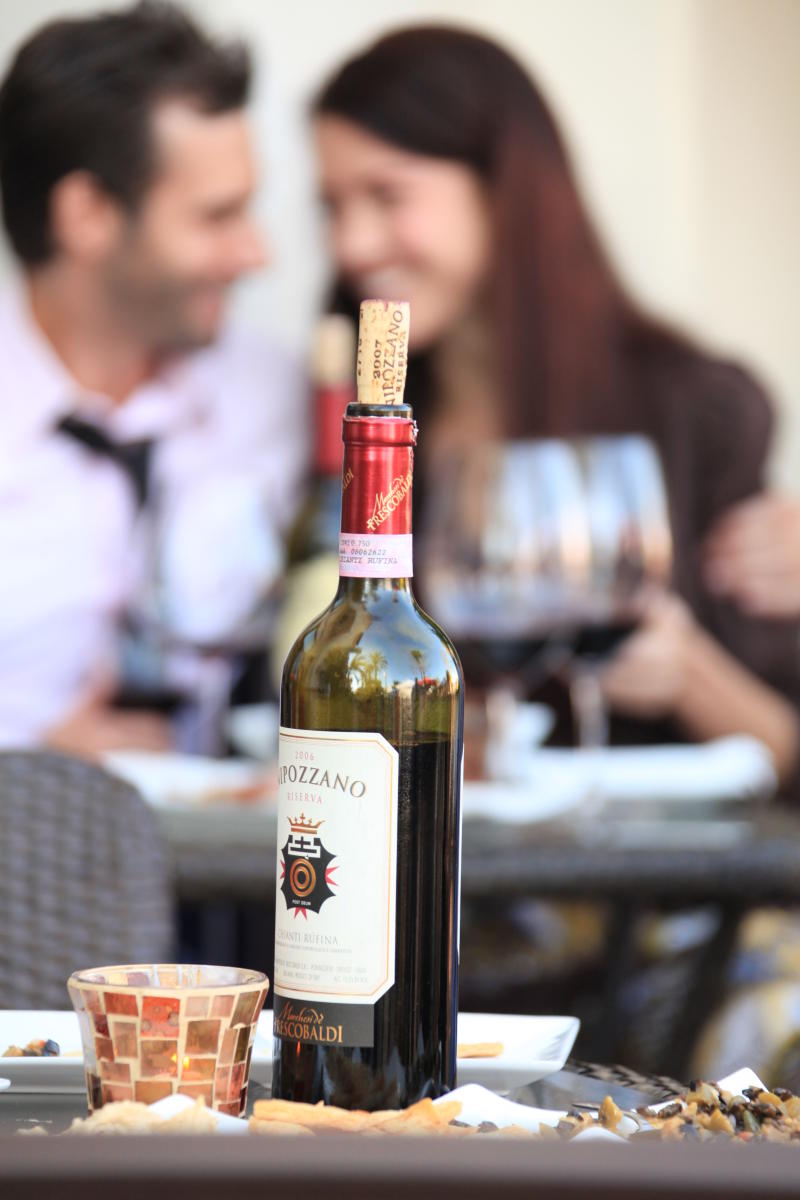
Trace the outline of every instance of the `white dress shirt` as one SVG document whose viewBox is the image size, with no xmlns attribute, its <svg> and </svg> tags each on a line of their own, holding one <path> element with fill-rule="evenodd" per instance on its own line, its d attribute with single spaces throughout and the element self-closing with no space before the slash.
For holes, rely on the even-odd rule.
<svg viewBox="0 0 800 1200">
<path fill-rule="evenodd" d="M 191 644 L 223 643 L 270 589 L 282 567 L 282 534 L 296 504 L 306 456 L 304 382 L 301 372 L 275 347 L 241 331 L 227 330 L 213 347 L 188 355 L 115 407 L 106 397 L 83 395 L 33 320 L 23 287 L 17 285 L 0 296 L 0 745 L 29 744 L 67 716 L 100 679 L 116 671 L 117 633 L 121 614 L 139 602 L 146 577 L 146 546 L 157 547 L 159 598 L 162 616 L 176 636 Z M 124 470 L 53 428 L 68 412 L 99 425 L 116 442 L 155 438 L 149 506 L 139 514 L 134 489 Z"/>
</svg>

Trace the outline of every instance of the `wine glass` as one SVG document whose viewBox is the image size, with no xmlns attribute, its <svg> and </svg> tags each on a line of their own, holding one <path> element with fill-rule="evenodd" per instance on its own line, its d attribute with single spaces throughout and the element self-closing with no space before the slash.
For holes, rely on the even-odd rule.
<svg viewBox="0 0 800 1200">
<path fill-rule="evenodd" d="M 667 496 L 659 456 L 652 442 L 640 435 L 588 439 L 576 447 L 582 472 L 591 542 L 590 568 L 584 578 L 583 593 L 571 596 L 575 604 L 570 618 L 574 626 L 573 657 L 569 673 L 571 698 L 579 746 L 586 748 L 605 746 L 608 740 L 608 717 L 600 680 L 601 666 L 638 625 L 647 596 L 656 588 L 666 588 L 671 575 L 673 550 Z"/>
<path fill-rule="evenodd" d="M 274 616 L 274 595 L 270 585 L 281 557 L 276 538 L 264 518 L 262 495 L 248 484 L 239 487 L 226 481 L 223 495 L 221 486 L 193 490 L 190 496 L 176 500 L 154 486 L 146 511 L 141 514 L 137 529 L 137 571 L 130 588 L 131 598 L 120 633 L 119 652 L 125 703 L 159 710 L 169 717 L 176 751 L 216 756 L 225 752 L 224 719 L 236 677 L 249 656 L 267 646 Z M 256 566 L 262 567 L 264 590 L 253 594 L 250 608 L 241 603 L 242 593 L 250 599 L 247 572 L 256 577 Z M 236 533 L 236 545 L 228 556 L 225 539 L 214 525 L 215 511 Z M 202 534 L 213 529 L 211 568 L 205 568 Z M 234 568 L 238 561 L 247 565 L 243 586 Z M 222 588 L 217 582 L 217 565 L 219 581 L 229 577 L 236 585 Z"/>
<path fill-rule="evenodd" d="M 435 478 L 428 481 L 429 497 L 419 543 L 425 604 L 455 641 L 469 679 L 487 688 L 487 719 L 490 746 L 504 743 L 511 731 L 519 699 L 570 658 L 570 629 L 566 619 L 584 594 L 591 560 L 591 540 L 577 455 L 567 441 L 551 440 L 488 443 L 453 453 L 437 464 Z"/>
</svg>

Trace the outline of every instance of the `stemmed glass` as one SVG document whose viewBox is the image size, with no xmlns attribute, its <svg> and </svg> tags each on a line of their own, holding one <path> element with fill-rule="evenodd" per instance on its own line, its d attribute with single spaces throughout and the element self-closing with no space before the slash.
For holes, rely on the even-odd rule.
<svg viewBox="0 0 800 1200">
<path fill-rule="evenodd" d="M 237 614 L 238 592 L 233 587 L 220 596 L 204 579 L 197 596 L 186 586 L 197 576 L 198 539 L 189 525 L 193 515 L 189 505 L 171 507 L 166 496 L 156 488 L 138 526 L 138 572 L 131 590 L 133 595 L 120 636 L 122 675 L 128 704 L 156 708 L 169 716 L 175 748 L 181 752 L 216 756 L 224 753 L 224 719 L 237 673 L 247 657 L 267 646 L 274 618 L 275 599 L 269 572 L 279 554 L 275 538 L 263 515 L 259 495 L 231 487 L 227 503 L 241 519 L 229 522 L 237 531 L 237 552 L 246 563 L 264 565 L 264 591 L 255 597 L 251 608 Z M 217 623 L 225 633 L 209 635 L 204 630 Z"/>
<path fill-rule="evenodd" d="M 573 629 L 573 656 L 569 669 L 570 693 L 579 746 L 586 748 L 606 746 L 608 739 L 608 717 L 600 676 L 603 664 L 639 623 L 645 604 L 655 589 L 667 587 L 672 569 L 672 542 L 667 497 L 659 456 L 653 444 L 641 435 L 586 439 L 575 448 L 581 465 L 591 540 L 591 558 L 582 589 L 571 597 L 575 607 L 566 616 Z"/>
<path fill-rule="evenodd" d="M 608 721 L 600 680 L 601 664 L 638 623 L 649 590 L 667 585 L 672 566 L 672 545 L 666 493 L 658 454 L 647 438 L 634 435 L 576 441 L 546 440 L 486 444 L 454 453 L 437 465 L 419 545 L 424 602 L 456 642 L 469 678 L 486 688 L 490 743 L 504 743 L 520 700 L 554 673 L 567 673 L 579 746 L 603 746 L 608 740 Z"/>
<path fill-rule="evenodd" d="M 590 532 L 578 459 L 569 444 L 558 439 L 486 444 L 453 454 L 437 465 L 420 542 L 424 602 L 455 641 L 469 678 L 486 687 L 490 745 L 504 742 L 510 730 L 518 701 L 569 659 L 571 634 L 569 616 L 584 595 L 591 558 Z"/>
</svg>

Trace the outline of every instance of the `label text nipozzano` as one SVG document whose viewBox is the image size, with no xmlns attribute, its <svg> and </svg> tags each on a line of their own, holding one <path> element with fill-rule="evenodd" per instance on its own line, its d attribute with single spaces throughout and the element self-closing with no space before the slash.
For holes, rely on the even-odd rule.
<svg viewBox="0 0 800 1200">
<path fill-rule="evenodd" d="M 291 783 L 302 783 L 320 788 L 327 788 L 332 791 L 339 791 L 350 796 L 355 799 L 361 799 L 366 793 L 367 789 L 365 781 L 353 779 L 348 775 L 334 774 L 332 779 L 329 771 L 309 764 L 291 764 L 279 768 L 279 780 L 280 784 Z"/>
</svg>

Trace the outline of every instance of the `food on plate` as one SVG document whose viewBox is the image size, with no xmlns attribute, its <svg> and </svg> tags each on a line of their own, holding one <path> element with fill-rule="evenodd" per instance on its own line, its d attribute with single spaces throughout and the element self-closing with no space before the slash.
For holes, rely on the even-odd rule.
<svg viewBox="0 0 800 1200">
<path fill-rule="evenodd" d="M 741 1094 L 734 1094 L 719 1088 L 717 1084 L 695 1080 L 687 1091 L 668 1104 L 638 1110 L 652 1128 L 635 1133 L 632 1138 L 662 1138 L 668 1140 L 708 1140 L 719 1134 L 740 1142 L 756 1140 L 800 1144 L 800 1098 L 787 1089 L 777 1087 L 771 1090 L 759 1087 L 746 1087 Z"/>
<path fill-rule="evenodd" d="M 59 1044 L 51 1039 L 36 1039 L 28 1042 L 26 1046 L 22 1047 L 11 1045 L 4 1051 L 2 1057 L 57 1057 L 61 1054 Z"/>
<path fill-rule="evenodd" d="M 312 1133 L 316 1131 L 333 1131 L 390 1134 L 412 1134 L 445 1133 L 466 1127 L 451 1126 L 451 1122 L 460 1114 L 462 1106 L 459 1101 L 434 1103 L 427 1097 L 404 1109 L 381 1110 L 374 1112 L 343 1109 L 320 1102 L 313 1104 L 278 1099 L 260 1100 L 255 1103 L 250 1123 L 251 1132 L 266 1134 L 286 1132 L 289 1126 L 296 1132 L 302 1129 Z"/>
<path fill-rule="evenodd" d="M 221 785 L 209 788 L 194 798 L 198 804 L 212 806 L 222 804 L 229 804 L 246 806 L 264 803 L 274 800 L 277 786 L 273 771 L 268 774 L 260 775 L 248 783 Z M 188 796 L 179 792 L 168 797 L 172 802 L 184 803 Z"/>
<path fill-rule="evenodd" d="M 748 1087 L 740 1094 L 729 1093 L 715 1083 L 697 1082 L 675 1099 L 634 1113 L 622 1111 L 609 1095 L 595 1111 L 574 1107 L 552 1126 L 541 1123 L 537 1133 L 516 1124 L 498 1127 L 492 1120 L 470 1125 L 461 1120 L 462 1106 L 460 1100 L 422 1100 L 405 1109 L 371 1112 L 277 1099 L 256 1101 L 249 1123 L 249 1133 L 262 1136 L 312 1136 L 334 1132 L 355 1133 L 365 1136 L 433 1136 L 456 1137 L 483 1135 L 541 1140 L 571 1140 L 585 1131 L 602 1128 L 625 1140 L 710 1141 L 724 1136 L 736 1144 L 758 1141 L 800 1144 L 800 1097 L 783 1088 Z M 194 1104 L 167 1118 L 144 1104 L 127 1101 L 106 1104 L 86 1119 L 75 1119 L 67 1133 L 83 1135 L 121 1133 L 212 1133 L 218 1130 L 217 1114 L 207 1108 L 201 1097 Z M 632 1118 L 639 1128 L 630 1133 Z"/>
<path fill-rule="evenodd" d="M 143 1103 L 128 1101 L 112 1102 L 94 1111 L 87 1119 L 75 1118 L 66 1134 L 83 1135 L 161 1133 L 171 1134 L 182 1133 L 215 1133 L 218 1125 L 216 1113 L 206 1107 L 203 1098 L 199 1096 L 193 1105 L 169 1117 L 162 1116 Z"/>
<path fill-rule="evenodd" d="M 458 1043 L 457 1050 L 457 1058 L 462 1059 L 495 1058 L 503 1054 L 504 1046 L 502 1042 L 477 1042 L 475 1043 Z"/>
<path fill-rule="evenodd" d="M 623 1115 L 622 1111 L 616 1104 L 611 1097 L 607 1095 L 604 1099 L 598 1111 L 598 1117 L 600 1124 L 607 1128 L 615 1131 L 619 1125 Z"/>
</svg>

